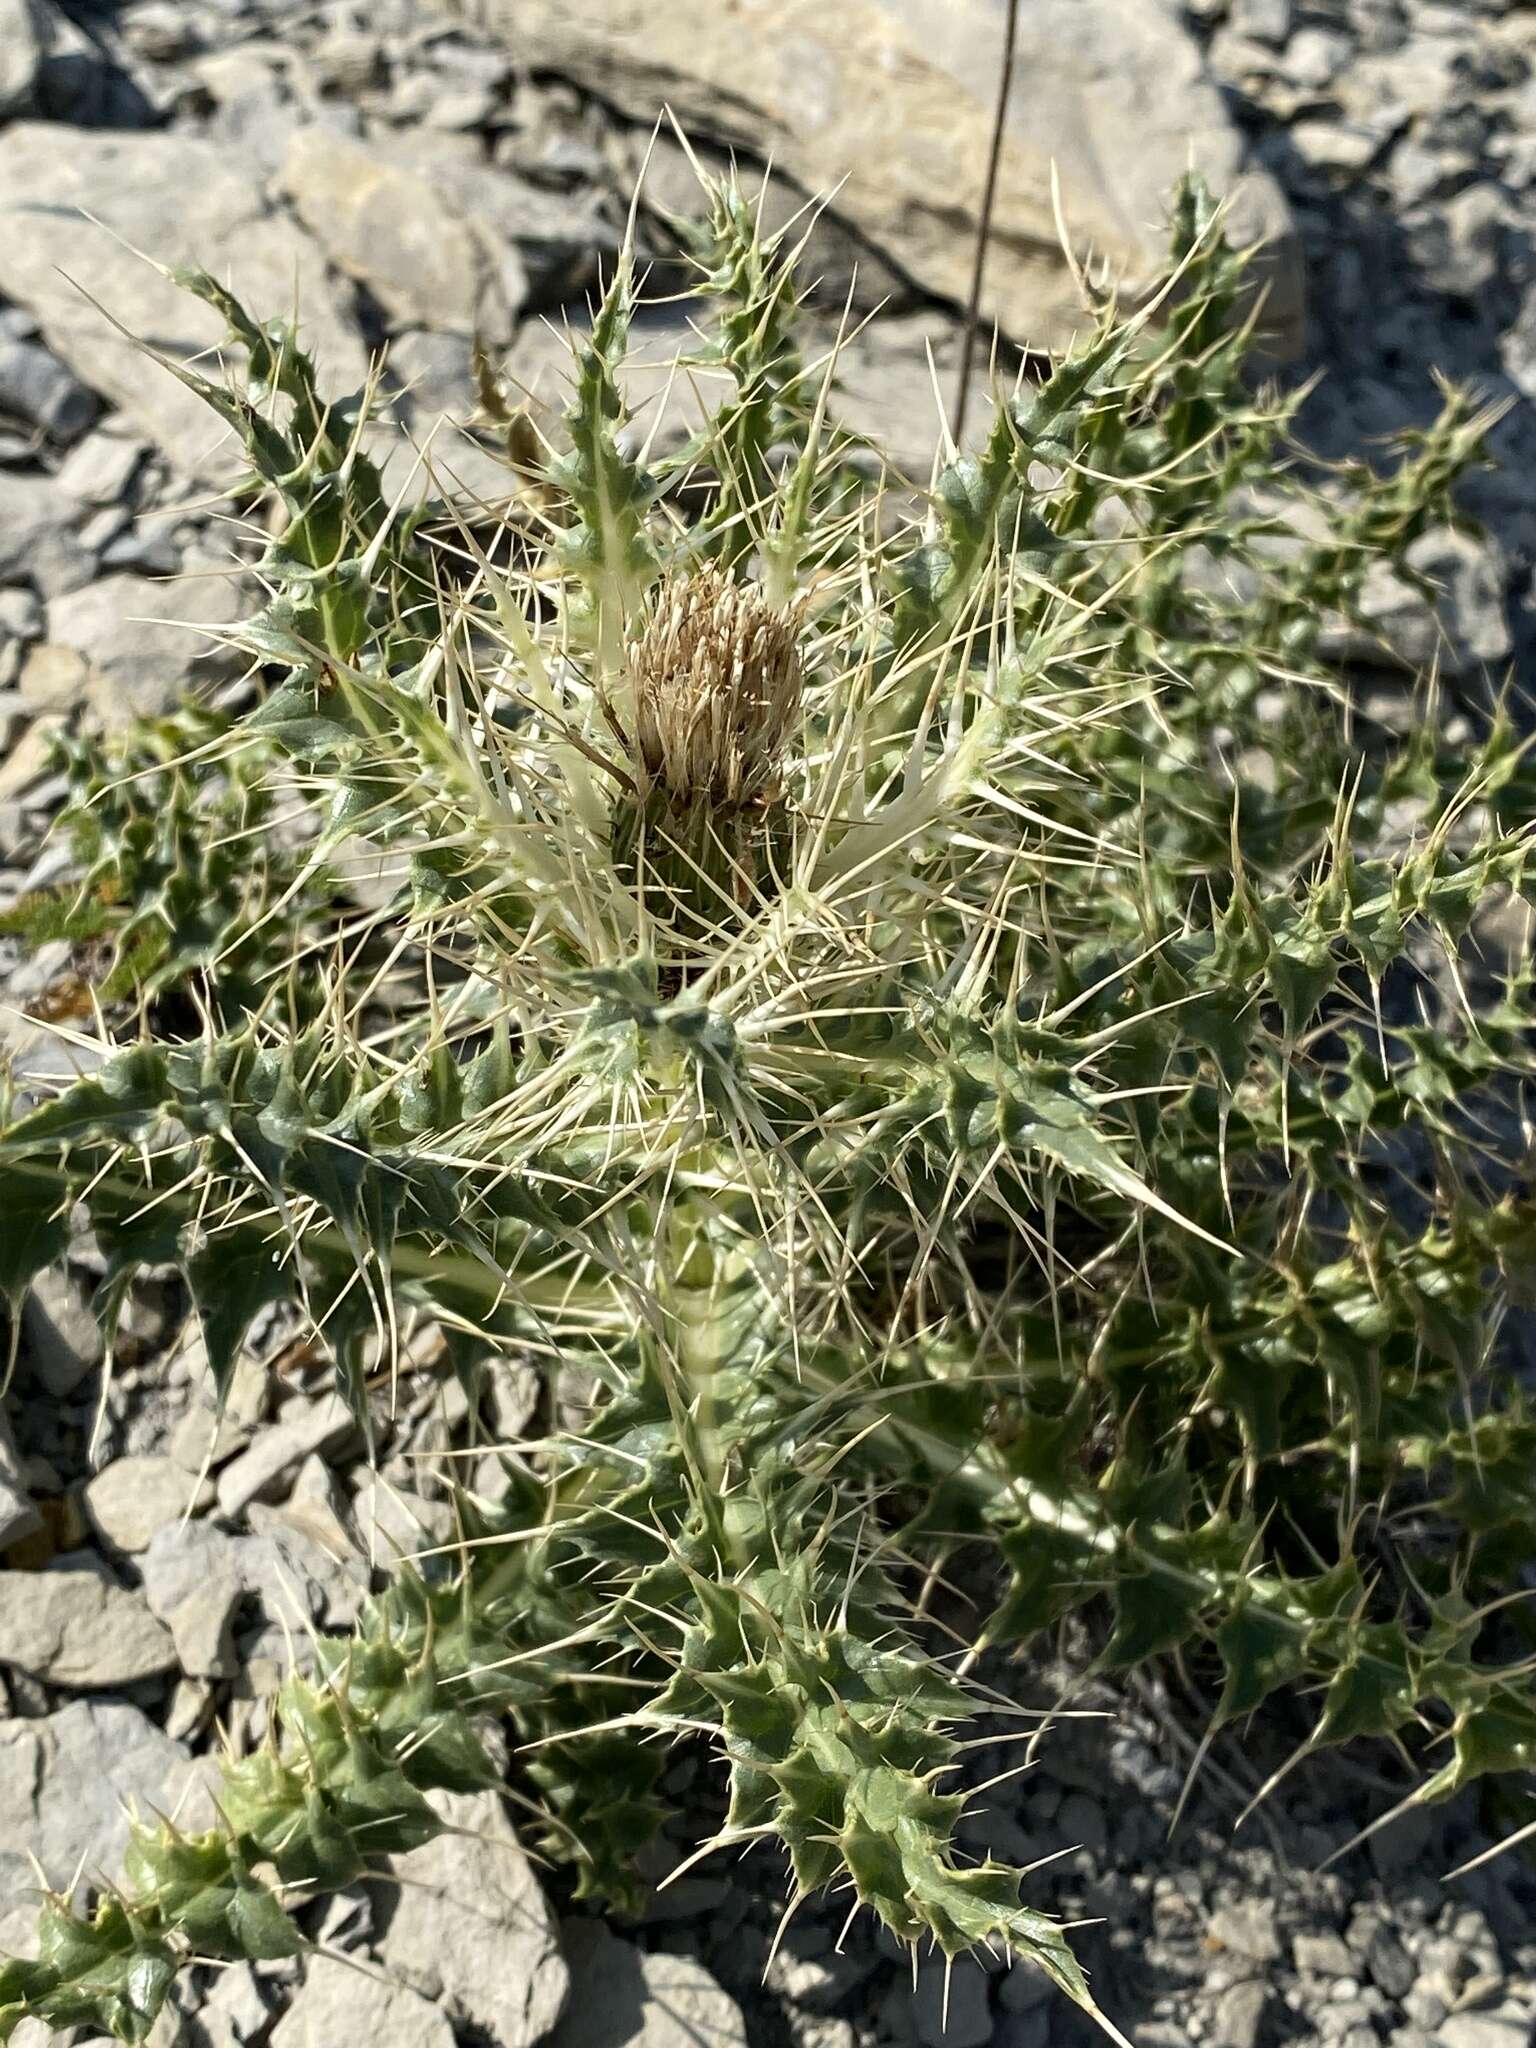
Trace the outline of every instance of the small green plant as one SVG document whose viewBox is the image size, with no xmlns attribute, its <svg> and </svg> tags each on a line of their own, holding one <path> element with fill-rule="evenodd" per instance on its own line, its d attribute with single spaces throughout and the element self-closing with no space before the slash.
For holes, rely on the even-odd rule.
<svg viewBox="0 0 1536 2048">
<path fill-rule="evenodd" d="M 54 741 L 54 766 L 67 777 L 68 794 L 55 825 L 72 858 L 71 880 L 32 891 L 0 916 L 0 932 L 32 945 L 67 940 L 79 965 L 68 978 L 76 1005 L 110 1007 L 136 998 L 152 1005 L 192 987 L 227 1021 L 261 1005 L 276 970 L 287 965 L 322 905 L 323 877 L 308 874 L 295 849 L 285 849 L 276 838 L 270 759 L 243 741 L 226 752 L 230 720 L 191 706 L 105 739 L 71 735 Z"/>
<path fill-rule="evenodd" d="M 1479 959 L 1480 913 L 1532 885 L 1528 745 L 1498 708 L 1475 743 L 1447 743 L 1428 681 L 1406 741 L 1367 727 L 1317 662 L 1322 627 L 1451 506 L 1487 421 L 1455 391 L 1436 425 L 1317 499 L 1311 541 L 1253 495 L 1284 475 L 1286 407 L 1245 384 L 1244 274 L 1195 182 L 1175 202 L 1170 290 L 1133 320 L 1109 310 L 1042 382 L 998 394 L 983 446 L 944 461 L 915 521 L 894 520 L 836 421 L 836 356 L 801 353 L 792 268 L 730 187 L 713 190 L 695 253 L 732 395 L 664 475 L 631 456 L 620 375 L 634 287 L 623 265 L 576 350 L 566 436 L 511 547 L 466 512 L 436 540 L 384 505 L 352 408 L 326 405 L 296 341 L 219 298 L 251 356 L 254 398 L 209 389 L 292 520 L 262 568 L 275 595 L 245 644 L 286 673 L 220 751 L 282 761 L 323 812 L 318 853 L 359 834 L 410 857 L 389 924 L 426 965 L 421 1003 L 374 1026 L 360 997 L 293 1017 L 283 1000 L 118 1046 L 99 1072 L 17 1117 L 0 1140 L 4 1287 L 17 1299 L 84 1206 L 109 1258 L 108 1297 L 142 1261 L 183 1266 L 221 1386 L 260 1305 L 299 1299 L 357 1398 L 410 1307 L 437 1317 L 466 1372 L 488 1345 L 596 1380 L 586 1426 L 507 1449 L 502 1497 L 459 1496 L 460 1543 L 414 1566 L 282 1693 L 265 1749 L 228 1765 L 212 1831 L 139 1825 L 123 1885 L 85 1916 L 50 1898 L 40 1958 L 0 1970 L 0 2013 L 143 2038 L 183 1957 L 283 1955 L 301 1944 L 286 1909 L 438 1829 L 431 1792 L 497 1782 L 477 1720 L 508 1716 L 544 1848 L 621 1905 L 661 1812 L 662 1739 L 713 1738 L 728 1776 L 720 1845 L 778 1842 L 796 1900 L 829 1885 L 911 1944 L 1012 1950 L 1094 2010 L 1071 1947 L 1013 1870 L 955 1848 L 973 1654 L 1099 1612 L 1107 1669 L 1177 1652 L 1215 1688 L 1218 1729 L 1288 1686 L 1315 1696 L 1314 1746 L 1387 1735 L 1426 1754 L 1421 1800 L 1536 1762 L 1536 1695 L 1509 1587 L 1536 1550 L 1535 1428 L 1498 1344 L 1533 1237 L 1522 1118 L 1532 1029 L 1529 959 Z M 912 1599 L 962 1549 L 983 1560 L 997 1594 L 961 1664 L 930 1654 Z"/>
</svg>

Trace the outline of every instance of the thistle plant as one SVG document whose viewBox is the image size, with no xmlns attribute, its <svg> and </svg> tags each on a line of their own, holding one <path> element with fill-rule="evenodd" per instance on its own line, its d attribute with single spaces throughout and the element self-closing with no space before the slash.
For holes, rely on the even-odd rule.
<svg viewBox="0 0 1536 2048">
<path fill-rule="evenodd" d="M 1508 1592 L 1536 1549 L 1535 1427 L 1508 1355 L 1512 1277 L 1529 1261 L 1530 959 L 1480 957 L 1488 913 L 1531 891 L 1529 745 L 1496 701 L 1473 739 L 1452 735 L 1427 677 L 1403 739 L 1370 726 L 1316 661 L 1326 618 L 1354 616 L 1367 570 L 1448 517 L 1488 417 L 1452 390 L 1437 425 L 1310 498 L 1312 541 L 1253 495 L 1287 473 L 1287 404 L 1245 383 L 1245 278 L 1198 183 L 1177 195 L 1168 291 L 1131 320 L 1108 307 L 1042 381 L 999 392 L 978 451 L 945 450 L 912 518 L 890 516 L 899 478 L 852 490 L 854 444 L 837 423 L 838 343 L 800 345 L 792 259 L 729 187 L 711 189 L 694 256 L 732 391 L 668 474 L 631 454 L 620 372 L 635 288 L 626 260 L 575 351 L 570 408 L 536 505 L 510 543 L 467 506 L 422 517 L 383 503 L 356 406 L 327 405 L 296 338 L 225 307 L 252 360 L 253 397 L 209 389 L 291 519 L 261 566 L 273 601 L 239 639 L 277 678 L 254 710 L 196 757 L 209 775 L 275 760 L 321 814 L 315 857 L 358 835 L 399 857 L 400 893 L 380 921 L 420 968 L 418 1003 L 376 1019 L 344 946 L 302 1014 L 283 995 L 159 1038 L 130 1022 L 98 1072 L 16 1116 L 0 1140 L 13 1300 L 85 1211 L 108 1257 L 108 1304 L 141 1262 L 182 1265 L 220 1385 L 259 1306 L 297 1301 L 357 1399 L 411 1309 L 435 1316 L 463 1372 L 491 1348 L 598 1387 L 585 1424 L 506 1448 L 502 1496 L 458 1495 L 458 1539 L 403 1568 L 358 1626 L 285 1684 L 264 1750 L 229 1763 L 210 1831 L 140 1824 L 123 1882 L 89 1912 L 49 1899 L 40 1956 L 0 1970 L 0 2013 L 143 2038 L 182 1959 L 283 1954 L 301 1945 L 289 1909 L 441 1827 L 430 1793 L 497 1782 L 482 1719 L 506 1716 L 539 1843 L 621 1908 L 659 1818 L 665 1742 L 712 1740 L 726 1771 L 720 1846 L 778 1843 L 793 1905 L 826 1887 L 909 1943 L 1012 1951 L 1096 2010 L 1039 1880 L 956 1847 L 975 1660 L 1084 1611 L 1110 1670 L 1175 1653 L 1211 1691 L 1213 1732 L 1291 1687 L 1315 1700 L 1310 1747 L 1384 1735 L 1425 1758 L 1417 1800 L 1536 1763 L 1529 1643 Z M 962 1550 L 994 1593 L 961 1657 L 935 1647 L 913 1601 Z"/>
</svg>

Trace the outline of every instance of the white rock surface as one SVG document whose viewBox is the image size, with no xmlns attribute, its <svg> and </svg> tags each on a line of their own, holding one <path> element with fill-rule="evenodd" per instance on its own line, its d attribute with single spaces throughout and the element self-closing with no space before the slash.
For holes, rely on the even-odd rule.
<svg viewBox="0 0 1536 2048">
<path fill-rule="evenodd" d="M 548 1907 L 496 1793 L 444 1795 L 435 1802 L 450 1826 L 466 1832 L 445 1835 L 393 1863 L 402 1881 L 378 1953 L 386 1969 L 504 2048 L 528 2048 L 544 2040 L 564 2009 L 570 1978 Z"/>
<path fill-rule="evenodd" d="M 324 1955 L 309 1958 L 301 1987 L 271 2036 L 272 2048 L 342 2048 L 342 2044 L 371 2044 L 371 2048 L 454 2048 L 454 2034 L 445 2015 L 416 1991 Z"/>
<path fill-rule="evenodd" d="M 274 209 L 246 165 L 211 141 L 167 130 L 69 129 L 66 148 L 53 124 L 21 121 L 0 131 L 0 292 L 33 312 L 50 347 L 91 387 L 121 406 L 129 421 L 187 472 L 226 476 L 238 463 L 226 431 L 200 399 L 151 362 L 90 302 L 93 297 L 130 332 L 181 361 L 222 342 L 222 322 L 154 266 L 205 266 L 248 300 L 255 318 L 270 318 L 297 305 L 305 338 L 321 359 L 330 389 L 356 389 L 366 374 L 366 355 L 345 295 L 332 280 L 320 251 L 299 226 Z"/>
<path fill-rule="evenodd" d="M 103 1540 L 119 1551 L 135 1553 L 145 1550 L 161 1526 L 178 1523 L 186 1514 L 204 1511 L 215 1496 L 210 1482 L 200 1485 L 168 1455 L 138 1455 L 115 1460 L 93 1476 L 84 1489 L 83 1502 L 88 1521 Z"/>
<path fill-rule="evenodd" d="M 0 583 L 28 579 L 48 597 L 76 588 L 90 578 L 92 561 L 69 527 L 77 508 L 50 477 L 0 471 Z M 3 153 L 4 132 L 0 130 L 0 153 Z M 0 271 L 5 265 L 0 252 Z"/>
<path fill-rule="evenodd" d="M 70 1882 L 78 1868 L 112 1874 L 129 1837 L 124 1802 L 137 1801 L 142 1809 L 171 1810 L 186 1774 L 187 1749 L 166 1737 L 136 1706 L 81 1699 L 44 1718 L 0 1721 L 0 1951 L 33 1953 L 36 1907 L 29 1853 L 36 1856 L 48 1879 L 59 1886 Z"/>
<path fill-rule="evenodd" d="M 561 1931 L 573 1989 L 564 2017 L 550 2037 L 548 2048 L 746 2048 L 748 2033 L 740 2007 L 700 1963 L 691 1958 L 644 1951 L 614 1935 L 599 1921 L 568 1921 Z"/>
<path fill-rule="evenodd" d="M 837 192 L 834 209 L 928 290 L 961 304 L 967 294 L 1001 44 L 1002 9 L 989 0 L 783 0 L 748 0 L 734 8 L 703 0 L 485 0 L 480 18 L 508 39 L 523 64 L 567 76 L 648 126 L 669 106 L 686 129 L 771 159 L 805 191 Z M 1052 213 L 1051 166 L 1058 166 L 1067 225 L 1077 247 L 1092 246 L 1135 297 L 1159 274 L 1168 192 L 1192 161 L 1235 200 L 1230 231 L 1243 243 L 1271 237 L 1269 322 L 1276 328 L 1279 354 L 1299 344 L 1303 282 L 1288 207 L 1267 173 L 1242 170 L 1242 143 L 1176 9 L 1142 0 L 1033 0 L 1023 9 L 1007 136 L 1000 167 L 984 316 L 1032 345 L 1058 347 L 1083 325 L 1082 304 L 1062 258 Z"/>
<path fill-rule="evenodd" d="M 77 650 L 91 666 L 95 707 L 111 724 L 163 712 L 181 700 L 213 661 L 227 666 L 233 658 L 221 646 L 218 631 L 247 617 L 251 608 L 226 564 L 210 563 L 182 576 L 162 579 L 122 571 L 86 584 L 50 605 L 50 639 Z"/>
<path fill-rule="evenodd" d="M 300 217 L 339 268 L 362 283 L 397 322 L 470 335 L 479 327 L 493 341 L 507 338 L 527 288 L 519 264 L 509 248 L 501 265 L 491 264 L 485 243 L 429 182 L 399 163 L 393 151 L 373 148 L 326 124 L 298 128 L 290 140 L 284 171 L 284 185 Z"/>
<path fill-rule="evenodd" d="M 5 119 L 24 108 L 30 101 L 39 68 L 47 52 L 51 36 L 50 15 L 41 0 L 0 0 L 0 119 Z"/>
<path fill-rule="evenodd" d="M 0 1661 L 65 1689 L 88 1690 L 125 1685 L 175 1668 L 176 1657 L 171 1635 L 150 1610 L 141 1594 L 119 1585 L 102 1561 L 89 1553 L 75 1553 L 37 1571 L 0 1571 Z"/>
<path fill-rule="evenodd" d="M 104 1342 L 101 1329 L 86 1302 L 83 1290 L 61 1265 L 43 1269 L 34 1278 L 22 1311 L 23 1342 L 28 1368 L 51 1396 L 61 1400 L 73 1392 L 103 1360 Z"/>
<path fill-rule="evenodd" d="M 297 1394 L 282 1405 L 273 1424 L 262 1431 L 251 1445 L 221 1471 L 218 1483 L 219 1512 L 232 1519 L 252 1501 L 269 1498 L 282 1489 L 283 1483 L 311 1454 L 325 1455 L 341 1448 L 356 1432 L 356 1424 L 349 1407 L 339 1394 L 331 1393 L 316 1401 Z"/>
<path fill-rule="evenodd" d="M 141 1566 L 145 1595 L 150 1611 L 168 1626 L 182 1671 L 189 1677 L 229 1676 L 237 1669 L 231 1628 L 237 1607 L 247 1596 L 254 1598 L 281 1642 L 283 1625 L 300 1637 L 307 1622 L 341 1629 L 356 1620 L 365 1591 L 366 1572 L 356 1558 L 336 1558 L 300 1530 L 273 1524 L 257 1535 L 237 1536 L 206 1522 L 162 1526 L 144 1552 Z"/>
</svg>

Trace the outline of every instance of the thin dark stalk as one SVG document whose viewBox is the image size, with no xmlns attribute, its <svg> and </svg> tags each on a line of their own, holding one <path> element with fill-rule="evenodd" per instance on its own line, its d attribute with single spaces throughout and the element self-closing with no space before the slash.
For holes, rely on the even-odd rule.
<svg viewBox="0 0 1536 2048">
<path fill-rule="evenodd" d="M 1018 0 L 1007 0 L 1004 46 L 981 210 L 979 219 L 970 293 L 964 334 L 952 432 L 957 445 L 961 439 L 966 421 L 983 280 L 1010 92 L 1018 23 Z"/>
</svg>

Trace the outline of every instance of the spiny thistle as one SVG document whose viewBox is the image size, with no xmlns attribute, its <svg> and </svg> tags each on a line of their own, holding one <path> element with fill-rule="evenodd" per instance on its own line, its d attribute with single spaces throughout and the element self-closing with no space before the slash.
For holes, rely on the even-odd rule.
<svg viewBox="0 0 1536 2048">
<path fill-rule="evenodd" d="M 565 437 L 512 549 L 473 510 L 391 514 L 358 450 L 359 408 L 326 404 L 302 350 L 214 292 L 253 359 L 257 401 L 210 390 L 291 521 L 262 562 L 273 602 L 236 640 L 281 677 L 201 764 L 274 758 L 317 802 L 315 860 L 361 836 L 398 862 L 390 956 L 423 962 L 412 998 L 375 1017 L 346 929 L 317 1004 L 272 999 L 159 1040 L 129 1019 L 98 1073 L 19 1114 L 0 1137 L 0 1285 L 15 1302 L 84 1212 L 108 1256 L 107 1317 L 140 1264 L 182 1267 L 220 1386 L 264 1303 L 301 1304 L 358 1402 L 411 1310 L 435 1317 L 466 1376 L 489 1349 L 585 1373 L 597 1391 L 585 1423 L 509 1449 L 501 1498 L 458 1497 L 462 1543 L 399 1582 L 277 1702 L 268 1749 L 228 1765 L 218 1825 L 193 1839 L 146 1824 L 123 1885 L 83 1918 L 53 1900 L 40 1958 L 0 1969 L 0 2012 L 144 2037 L 173 1970 L 189 1953 L 265 1956 L 295 1939 L 283 1911 L 436 1827 L 430 1793 L 488 1780 L 475 1716 L 506 1715 L 544 1847 L 620 1903 L 661 1808 L 657 1737 L 713 1735 L 730 1779 L 721 1843 L 778 1842 L 795 1899 L 831 1884 L 906 1941 L 1013 1950 L 1093 2009 L 1065 1937 L 1024 1898 L 1025 1874 L 959 1853 L 955 1725 L 979 1695 L 931 1657 L 905 1600 L 962 1545 L 992 1562 L 997 1596 L 971 1647 L 1026 1641 L 1076 1609 L 1101 1616 L 1107 1666 L 1178 1653 L 1212 1688 L 1216 1729 L 1296 1685 L 1318 1700 L 1312 1746 L 1386 1734 L 1429 1755 L 1421 1799 L 1536 1762 L 1536 1690 L 1509 1584 L 1536 1558 L 1536 1419 L 1502 1362 L 1501 1327 L 1533 1244 L 1526 1138 L 1533 1019 L 1529 949 L 1480 958 L 1482 913 L 1533 892 L 1530 746 L 1500 704 L 1477 737 L 1447 732 L 1433 684 L 1421 683 L 1401 742 L 1353 717 L 1314 659 L 1328 615 L 1354 616 L 1366 571 L 1445 518 L 1489 417 L 1464 393 L 1380 475 L 1311 502 L 1319 538 L 1291 546 L 1251 493 L 1284 473 L 1287 407 L 1244 384 L 1243 270 L 1194 182 L 1177 197 L 1170 291 L 1129 322 L 1112 311 L 1037 384 L 999 392 L 982 446 L 942 462 L 918 522 L 893 521 L 879 484 L 860 492 L 835 403 L 839 344 L 801 345 L 792 265 L 730 185 L 715 190 L 695 249 L 733 389 L 666 482 L 629 454 L 620 367 L 634 289 L 625 263 L 577 349 Z"/>
<path fill-rule="evenodd" d="M 732 813 L 775 794 L 786 738 L 801 701 L 799 622 L 788 613 L 769 607 L 755 585 L 732 582 L 721 570 L 710 566 L 660 587 L 629 642 L 635 729 L 628 748 L 645 796 L 658 786 L 674 815 L 703 806 Z"/>
<path fill-rule="evenodd" d="M 651 890 L 667 893 L 659 922 L 706 944 L 735 904 L 745 906 L 769 884 L 764 867 L 788 845 L 782 783 L 784 747 L 801 706 L 801 622 L 793 613 L 770 606 L 756 584 L 735 581 L 712 563 L 660 584 L 630 626 L 625 679 L 632 731 L 606 706 L 605 715 L 624 750 L 633 789 L 613 805 L 612 840 L 616 862 L 645 871 Z"/>
</svg>

